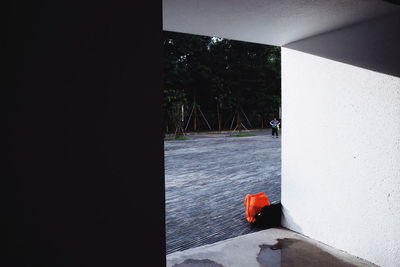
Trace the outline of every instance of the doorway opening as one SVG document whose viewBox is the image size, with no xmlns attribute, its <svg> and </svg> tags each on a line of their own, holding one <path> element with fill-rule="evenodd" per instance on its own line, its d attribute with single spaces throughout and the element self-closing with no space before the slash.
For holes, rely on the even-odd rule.
<svg viewBox="0 0 400 267">
<path fill-rule="evenodd" d="M 246 220 L 244 202 L 245 195 L 265 192 L 271 203 L 280 203 L 281 165 L 281 130 L 278 131 L 278 138 L 272 136 L 270 121 L 275 117 L 280 121 L 281 115 L 281 80 L 280 47 L 237 41 L 220 38 L 186 34 L 165 31 L 163 40 L 164 62 L 164 123 L 166 135 L 164 145 L 165 165 L 166 241 L 167 254 L 177 251 L 212 243 L 255 231 Z"/>
</svg>

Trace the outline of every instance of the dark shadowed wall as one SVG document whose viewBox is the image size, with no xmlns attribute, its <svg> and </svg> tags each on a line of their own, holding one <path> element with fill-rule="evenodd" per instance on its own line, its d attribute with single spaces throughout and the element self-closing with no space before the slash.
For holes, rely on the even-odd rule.
<svg viewBox="0 0 400 267">
<path fill-rule="evenodd" d="M 2 89 L 6 119 L 4 128 L 6 135 L 4 152 L 6 159 L 1 188 L 5 191 L 2 195 L 6 213 L 1 216 L 7 232 L 7 254 L 8 266 L 140 266 L 142 259 L 146 260 L 145 266 L 165 266 L 164 218 L 163 141 L 161 99 L 162 86 L 161 15 L 161 2 L 116 1 L 72 4 L 68 1 L 35 2 L 28 4 L 17 4 L 4 9 L 8 14 L 6 35 L 2 39 L 7 84 Z"/>
<path fill-rule="evenodd" d="M 382 73 L 400 77 L 400 70 L 399 66 L 400 58 L 400 37 L 399 33 L 400 23 L 400 12 L 377 18 L 361 23 L 356 24 L 337 30 L 325 33 L 284 45 L 284 47 L 345 63 Z"/>
</svg>

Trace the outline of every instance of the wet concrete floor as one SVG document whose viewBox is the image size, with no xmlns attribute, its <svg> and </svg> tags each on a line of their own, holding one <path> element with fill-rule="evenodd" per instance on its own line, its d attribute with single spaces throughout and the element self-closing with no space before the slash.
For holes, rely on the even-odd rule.
<svg viewBox="0 0 400 267">
<path fill-rule="evenodd" d="M 376 265 L 301 235 L 283 228 L 273 228 L 261 231 L 218 242 L 214 244 L 190 249 L 186 251 L 173 253 L 167 256 L 167 266 L 178 267 L 203 267 L 207 266 L 214 267 L 228 266 L 283 267 L 301 267 L 306 266 L 310 267 L 331 266 L 358 266 L 363 267 Z"/>
<path fill-rule="evenodd" d="M 252 132 L 257 136 L 243 137 L 227 137 L 228 134 L 192 135 L 193 140 L 177 141 L 165 141 L 164 145 L 165 155 L 166 225 L 166 254 L 208 244 L 256 231 L 258 229 L 251 229 L 245 217 L 244 199 L 247 193 L 253 194 L 265 191 L 271 203 L 280 202 L 281 170 L 281 138 L 272 138 L 270 130 Z"/>
<path fill-rule="evenodd" d="M 292 267 L 301 266 L 322 266 L 326 267 L 333 266 L 345 266 L 349 263 L 323 250 L 319 247 L 303 240 L 291 238 L 284 238 L 282 239 L 277 239 L 277 243 L 273 245 L 260 245 L 260 251 L 257 257 L 257 261 L 264 266 L 294 266 Z"/>
</svg>

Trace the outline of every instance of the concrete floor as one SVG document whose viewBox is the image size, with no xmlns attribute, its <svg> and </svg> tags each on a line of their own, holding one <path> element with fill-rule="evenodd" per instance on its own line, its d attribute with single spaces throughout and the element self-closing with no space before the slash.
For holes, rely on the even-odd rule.
<svg viewBox="0 0 400 267">
<path fill-rule="evenodd" d="M 363 267 L 376 265 L 301 235 L 283 228 L 273 228 L 257 232 L 240 236 L 212 244 L 172 253 L 167 256 L 167 267 L 203 267 L 207 266 L 212 267 L 229 266 L 236 267 L 259 267 L 263 266 L 274 267 L 305 267 L 348 266 L 358 266 Z"/>
<path fill-rule="evenodd" d="M 281 138 L 271 138 L 271 129 L 262 131 L 251 131 L 257 136 L 245 137 L 227 137 L 227 133 L 222 133 L 188 135 L 194 139 L 183 141 L 165 141 L 165 179 L 166 201 L 166 244 L 167 254 L 177 251 L 213 243 L 230 238 L 257 231 L 257 229 L 251 229 L 245 217 L 245 211 L 244 200 L 247 193 L 255 194 L 264 191 L 272 204 L 280 201 L 281 165 Z"/>
</svg>

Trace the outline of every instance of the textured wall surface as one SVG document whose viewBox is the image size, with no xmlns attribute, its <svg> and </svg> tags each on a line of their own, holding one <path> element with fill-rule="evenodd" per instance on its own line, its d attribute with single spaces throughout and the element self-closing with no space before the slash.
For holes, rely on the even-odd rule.
<svg viewBox="0 0 400 267">
<path fill-rule="evenodd" d="M 348 65 L 286 48 L 282 48 L 282 104 L 283 108 L 282 155 L 282 203 L 284 207 L 283 223 L 285 227 L 304 234 L 332 246 L 368 260 L 382 266 L 399 266 L 400 260 L 400 84 L 399 78 Z"/>
<path fill-rule="evenodd" d="M 377 17 L 400 11 L 400 6 L 379 0 L 343 0 L 339 1 L 323 0 L 303 0 L 299 1 L 287 0 L 196 0 L 163 0 L 163 30 L 211 36 L 216 36 L 231 39 L 279 46 L 319 34 L 341 28 Z"/>
</svg>

